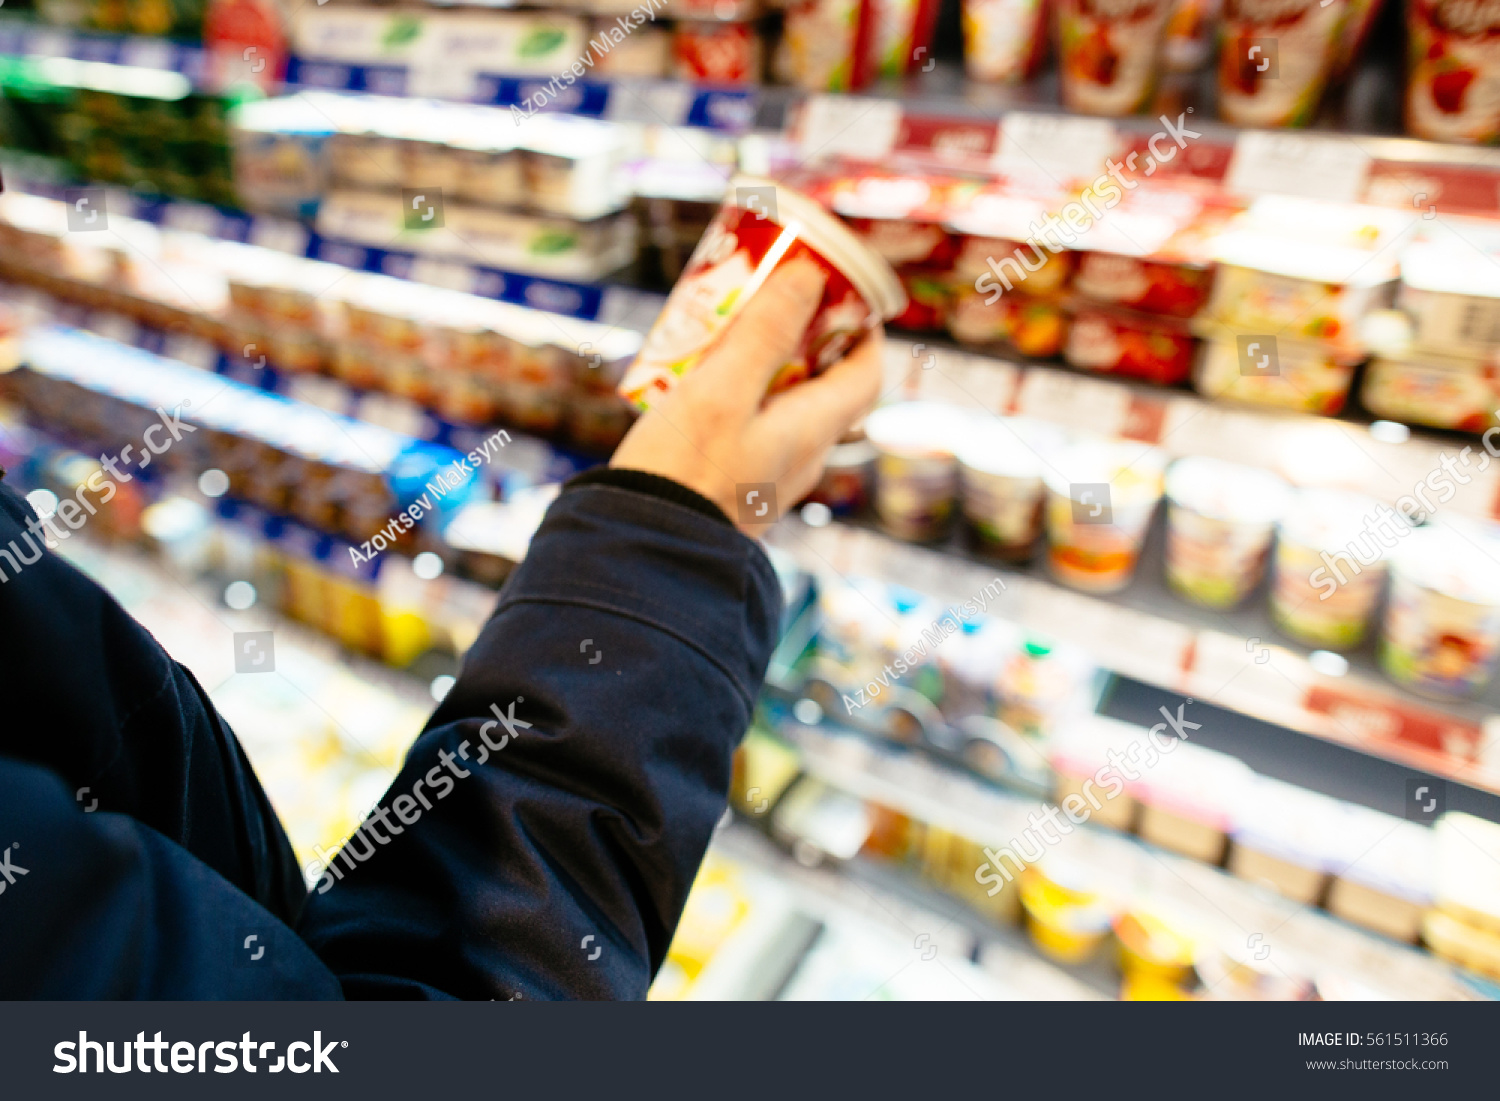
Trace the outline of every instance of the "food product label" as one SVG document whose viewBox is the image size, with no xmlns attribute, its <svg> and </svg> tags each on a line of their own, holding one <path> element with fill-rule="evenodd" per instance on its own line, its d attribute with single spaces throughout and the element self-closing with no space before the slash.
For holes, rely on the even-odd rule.
<svg viewBox="0 0 1500 1101">
<path fill-rule="evenodd" d="M 1245 131 L 1237 137 L 1233 156 L 1225 181 L 1226 188 L 1240 192 L 1282 194 L 1340 202 L 1356 202 L 1362 193 L 1370 168 L 1371 157 L 1354 142 L 1344 138 L 1329 138 L 1298 134 Z"/>
<path fill-rule="evenodd" d="M 1048 182 L 1063 186 L 1074 180 L 1092 180 L 1104 171 L 1106 159 L 1120 148 L 1120 140 L 1114 125 L 1106 120 L 1009 111 L 1003 118 L 1000 131 L 1000 145 L 993 162 L 993 168 L 1004 176 L 1015 178 L 1032 178 L 1040 176 Z"/>
<path fill-rule="evenodd" d="M 796 230 L 747 209 L 726 203 L 704 235 L 621 384 L 621 395 L 644 409 L 653 397 L 672 389 L 678 378 L 698 365 L 749 298 L 783 259 L 807 256 L 824 269 L 827 277 L 822 301 L 793 359 L 777 375 L 770 388 L 775 391 L 818 373 L 835 362 L 879 320 L 845 276 L 797 237 Z"/>
<path fill-rule="evenodd" d="M 1500 138 L 1500 32 L 1500 4 L 1493 0 L 1412 0 L 1407 7 L 1409 70 L 1406 104 L 1406 125 L 1410 132 L 1431 140 L 1491 143 Z"/>
</svg>

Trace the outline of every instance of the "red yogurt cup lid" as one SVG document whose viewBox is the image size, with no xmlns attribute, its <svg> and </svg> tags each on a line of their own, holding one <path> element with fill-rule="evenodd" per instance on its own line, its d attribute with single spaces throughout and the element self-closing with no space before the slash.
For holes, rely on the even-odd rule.
<svg viewBox="0 0 1500 1101">
<path fill-rule="evenodd" d="M 759 177 L 737 176 L 730 182 L 728 198 L 737 205 L 764 215 L 758 200 L 752 207 L 751 196 L 759 198 L 767 187 L 774 190 L 775 204 L 771 217 L 780 225 L 791 228 L 794 224 L 800 238 L 843 274 L 882 320 L 893 319 L 906 309 L 907 296 L 896 274 L 887 262 L 857 237 L 846 225 L 811 198 L 782 184 Z"/>
</svg>

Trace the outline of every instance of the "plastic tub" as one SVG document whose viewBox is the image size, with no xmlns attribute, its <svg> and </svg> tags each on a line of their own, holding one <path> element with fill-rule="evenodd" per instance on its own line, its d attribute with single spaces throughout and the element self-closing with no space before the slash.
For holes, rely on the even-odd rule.
<svg viewBox="0 0 1500 1101">
<path fill-rule="evenodd" d="M 875 508 L 884 527 L 899 538 L 921 541 L 934 540 L 945 533 L 951 520 L 957 487 L 956 445 L 961 445 L 971 425 L 961 409 L 939 403 L 913 402 L 884 407 L 868 416 L 865 434 L 876 451 Z"/>
<path fill-rule="evenodd" d="M 621 395 L 642 408 L 675 386 L 678 378 L 696 367 L 736 316 L 777 266 L 802 256 L 813 260 L 828 276 L 822 299 L 792 360 L 779 371 L 769 389 L 774 392 L 821 372 L 842 357 L 860 338 L 905 309 L 905 293 L 889 265 L 814 201 L 782 185 L 748 176 L 733 179 L 724 202 L 699 244 L 622 383 Z"/>
<path fill-rule="evenodd" d="M 1090 440 L 1060 450 L 1043 476 L 1047 488 L 1046 525 L 1050 544 L 1048 558 L 1053 574 L 1061 581 L 1082 591 L 1104 593 L 1122 590 L 1132 579 L 1145 533 L 1162 493 L 1166 454 L 1155 447 L 1121 441 Z"/>
<path fill-rule="evenodd" d="M 1385 548 L 1369 529 L 1366 519 L 1377 516 L 1378 502 L 1360 495 L 1330 490 L 1309 490 L 1298 493 L 1279 525 L 1270 606 L 1273 620 L 1282 633 L 1310 645 L 1338 649 L 1356 647 L 1362 640 L 1380 595 L 1386 573 Z"/>
<path fill-rule="evenodd" d="M 1261 580 L 1275 527 L 1290 502 L 1293 493 L 1282 479 L 1259 469 L 1202 457 L 1178 459 L 1167 473 L 1168 522 L 1166 552 L 1166 579 L 1171 588 L 1186 600 L 1211 608 L 1229 608 L 1239 603 Z"/>
<path fill-rule="evenodd" d="M 1380 663 L 1390 679 L 1420 694 L 1441 698 L 1474 696 L 1481 692 L 1493 676 L 1500 647 L 1500 539 L 1475 524 L 1449 523 L 1423 527 L 1409 533 L 1391 555 L 1391 587 L 1380 646 Z"/>
<path fill-rule="evenodd" d="M 956 451 L 963 511 L 982 546 L 1004 558 L 1015 560 L 1029 558 L 1041 533 L 1044 490 L 1042 477 L 1048 452 L 1062 446 L 1063 433 L 1044 424 L 1022 418 L 1003 418 L 978 424 Z"/>
</svg>

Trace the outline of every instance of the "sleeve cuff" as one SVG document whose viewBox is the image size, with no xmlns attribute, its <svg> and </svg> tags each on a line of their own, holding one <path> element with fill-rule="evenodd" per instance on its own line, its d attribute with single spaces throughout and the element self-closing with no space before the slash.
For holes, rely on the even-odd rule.
<svg viewBox="0 0 1500 1101">
<path fill-rule="evenodd" d="M 652 496 L 693 509 L 710 518 L 733 525 L 722 508 L 701 494 L 669 478 L 644 471 L 601 465 L 579 474 L 565 483 L 564 490 L 587 485 L 608 485 Z"/>
</svg>

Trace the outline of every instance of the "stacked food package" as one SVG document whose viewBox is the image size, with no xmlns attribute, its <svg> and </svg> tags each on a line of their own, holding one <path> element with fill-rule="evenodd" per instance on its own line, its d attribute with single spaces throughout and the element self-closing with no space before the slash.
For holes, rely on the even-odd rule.
<svg viewBox="0 0 1500 1101">
<path fill-rule="evenodd" d="M 1381 417 L 1439 428 L 1481 432 L 1500 423 L 1500 281 L 1493 258 L 1498 242 L 1492 225 L 1469 219 L 1422 226 L 1422 236 L 1402 251 L 1395 313 L 1372 318 L 1370 340 L 1378 352 L 1366 369 L 1360 397 L 1367 408 Z"/>
<path fill-rule="evenodd" d="M 561 115 L 538 115 L 519 130 L 502 109 L 402 100 L 393 104 L 373 97 L 307 95 L 245 104 L 233 118 L 236 189 L 247 208 L 314 218 L 324 235 L 376 246 L 398 247 L 553 277 L 594 280 L 630 262 L 635 256 L 634 221 L 619 214 L 630 202 L 623 166 L 630 149 L 630 131 L 617 125 Z"/>
<path fill-rule="evenodd" d="M 188 94 L 187 82 L 161 95 L 135 95 L 49 84 L 43 75 L 27 73 L 5 84 L 0 113 L 0 145 L 63 160 L 79 177 L 93 182 L 119 184 L 152 192 L 223 204 L 235 202 L 227 124 L 228 101 L 216 96 Z"/>
<path fill-rule="evenodd" d="M 1359 326 L 1366 313 L 1390 303 L 1398 274 L 1399 243 L 1412 227 L 1416 215 L 1384 208 L 1268 196 L 1257 201 L 1212 242 L 1218 270 L 1200 329 L 1209 340 L 1194 383 L 1203 394 L 1326 414 L 1338 413 L 1344 406 L 1357 364 L 1365 357 Z"/>
<path fill-rule="evenodd" d="M 262 247 L 218 240 L 109 215 L 112 234 L 67 233 L 62 203 L 14 192 L 0 197 L 0 266 L 8 278 L 29 282 L 58 297 L 121 314 L 142 324 L 203 339 L 243 368 L 335 377 L 358 389 L 386 392 L 465 425 L 499 421 L 562 437 L 592 451 L 609 450 L 630 424 L 630 408 L 612 392 L 621 370 L 640 345 L 640 335 L 629 330 L 566 318 L 468 293 L 340 267 Z"/>
<path fill-rule="evenodd" d="M 807 850 L 840 811 L 862 822 L 853 847 L 838 855 L 818 847 L 820 859 L 866 859 L 899 869 L 964 902 L 985 921 L 1002 928 L 1022 924 L 1040 955 L 1065 967 L 1096 963 L 1107 953 L 1115 958 L 1121 998 L 1339 998 L 1356 989 L 1423 991 L 1430 997 L 1468 997 L 1456 976 L 1436 961 L 1332 922 L 1318 908 L 1364 930 L 1469 963 L 1441 937 L 1453 922 L 1432 869 L 1442 834 L 1466 816 L 1448 814 L 1436 831 L 1253 773 L 1235 758 L 1101 716 L 1076 714 L 1054 729 L 1048 754 L 1058 779 L 1049 803 L 1039 803 L 955 774 L 942 764 L 824 727 L 786 724 L 777 736 L 752 732 L 742 751 L 731 803 Z M 770 788 L 747 788 L 745 780 L 766 775 L 769 762 L 784 772 L 789 755 L 802 777 Z M 1285 903 L 1268 902 L 1267 890 L 1305 910 L 1290 925 Z M 1245 929 L 1265 931 L 1246 949 Z M 1272 944 L 1279 967 L 1264 964 Z M 1475 922 L 1472 901 L 1463 920 Z M 1427 931 L 1446 921 L 1436 938 Z"/>
</svg>

